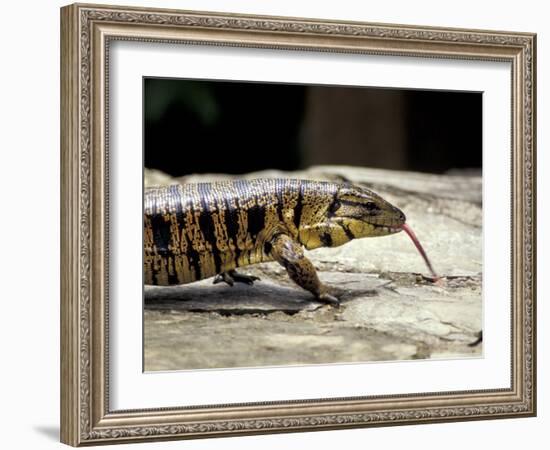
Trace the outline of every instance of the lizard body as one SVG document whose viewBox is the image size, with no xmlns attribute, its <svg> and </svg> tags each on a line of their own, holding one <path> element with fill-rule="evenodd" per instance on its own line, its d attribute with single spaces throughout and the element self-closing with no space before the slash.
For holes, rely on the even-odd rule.
<svg viewBox="0 0 550 450">
<path fill-rule="evenodd" d="M 146 284 L 161 285 L 184 284 L 215 276 L 215 282 L 224 281 L 231 285 L 236 281 L 251 283 L 257 278 L 236 273 L 236 268 L 258 263 L 275 260 L 285 267 L 291 279 L 323 301 L 338 303 L 319 280 L 314 266 L 303 253 L 303 247 L 309 250 L 321 247 L 336 247 L 356 238 L 389 235 L 400 231 L 406 219 L 401 211 L 370 190 L 347 183 L 341 183 L 285 179 L 255 179 L 176 185 L 146 189 L 144 200 L 144 271 Z"/>
</svg>

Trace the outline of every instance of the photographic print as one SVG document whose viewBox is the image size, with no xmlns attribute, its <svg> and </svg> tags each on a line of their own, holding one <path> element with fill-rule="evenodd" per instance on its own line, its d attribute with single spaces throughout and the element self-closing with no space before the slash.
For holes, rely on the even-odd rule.
<svg viewBox="0 0 550 450">
<path fill-rule="evenodd" d="M 483 353 L 482 286 L 482 92 L 398 89 L 351 86 L 266 83 L 232 80 L 204 80 L 143 77 L 144 226 L 144 371 L 211 369 L 482 357 Z"/>
<path fill-rule="evenodd" d="M 534 416 L 536 412 L 536 176 L 536 34 L 528 33 L 190 11 L 75 4 L 61 8 L 61 441 L 73 446 Z"/>
</svg>

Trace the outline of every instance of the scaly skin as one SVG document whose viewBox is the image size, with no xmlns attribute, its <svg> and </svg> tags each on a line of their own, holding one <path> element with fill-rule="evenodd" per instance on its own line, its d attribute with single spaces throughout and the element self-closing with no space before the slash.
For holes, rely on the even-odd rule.
<svg viewBox="0 0 550 450">
<path fill-rule="evenodd" d="M 319 280 L 314 266 L 304 255 L 302 248 L 337 247 L 357 238 L 389 235 L 400 231 L 406 217 L 401 211 L 370 190 L 347 183 L 339 183 L 284 179 L 255 179 L 179 185 L 146 189 L 144 207 L 144 271 L 146 284 L 161 285 L 184 284 L 215 276 L 214 282 L 253 282 L 255 278 L 237 273 L 236 268 L 258 263 L 275 260 L 284 266 L 292 280 L 322 301 L 333 303 L 339 302 Z"/>
</svg>

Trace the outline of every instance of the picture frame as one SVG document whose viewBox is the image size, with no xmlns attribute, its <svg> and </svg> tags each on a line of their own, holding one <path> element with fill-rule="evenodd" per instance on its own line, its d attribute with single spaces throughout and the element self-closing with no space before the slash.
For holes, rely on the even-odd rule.
<svg viewBox="0 0 550 450">
<path fill-rule="evenodd" d="M 61 8 L 61 441 L 73 446 L 287 432 L 536 416 L 536 48 L 536 34 L 526 33 L 348 22 L 295 18 L 78 4 Z M 112 409 L 111 404 L 110 371 L 109 286 L 113 281 L 109 266 L 110 248 L 109 189 L 114 173 L 110 171 L 109 136 L 109 97 L 112 93 L 109 82 L 110 46 L 116 41 L 126 41 L 176 45 L 205 45 L 223 48 L 247 48 L 303 52 L 409 57 L 420 60 L 496 61 L 510 64 L 511 135 L 510 222 L 511 267 L 510 272 L 510 385 L 505 388 L 417 392 L 398 394 L 301 399 L 243 401 L 225 404 L 191 405 L 134 409 Z"/>
</svg>

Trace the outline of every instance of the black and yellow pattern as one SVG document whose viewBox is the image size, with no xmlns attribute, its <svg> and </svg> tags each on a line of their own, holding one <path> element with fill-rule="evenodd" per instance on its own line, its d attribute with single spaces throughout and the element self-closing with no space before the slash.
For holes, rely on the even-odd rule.
<svg viewBox="0 0 550 450">
<path fill-rule="evenodd" d="M 275 260 L 285 267 L 291 278 L 299 285 L 313 293 L 317 298 L 330 302 L 337 301 L 318 280 L 314 266 L 304 255 L 303 248 L 336 247 L 356 238 L 387 235 L 400 231 L 405 219 L 404 214 L 372 191 L 346 183 L 339 183 L 284 179 L 255 179 L 179 185 L 146 189 L 144 205 L 144 271 L 146 284 L 161 285 L 183 284 L 215 276 L 215 282 L 224 281 L 232 285 L 234 281 L 252 282 L 254 278 L 238 274 L 235 269 L 246 265 Z"/>
</svg>

